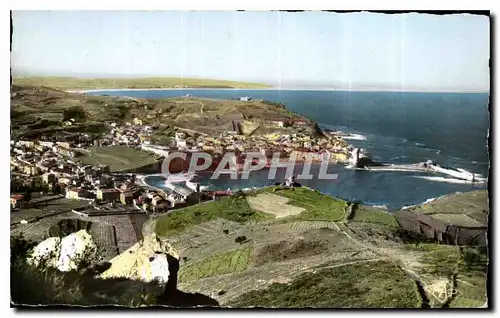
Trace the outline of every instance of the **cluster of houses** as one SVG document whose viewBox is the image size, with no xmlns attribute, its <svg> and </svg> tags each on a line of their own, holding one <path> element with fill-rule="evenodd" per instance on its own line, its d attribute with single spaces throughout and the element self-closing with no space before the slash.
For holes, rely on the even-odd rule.
<svg viewBox="0 0 500 318">
<path fill-rule="evenodd" d="M 195 144 L 201 146 L 202 150 L 208 152 L 222 154 L 229 151 L 242 153 L 249 152 L 259 152 L 264 154 L 270 159 L 274 153 L 280 153 L 282 157 L 289 157 L 293 156 L 298 159 L 317 161 L 322 161 L 327 155 L 329 161 L 336 162 L 345 162 L 348 158 L 348 146 L 340 137 L 316 138 L 312 138 L 306 129 L 301 130 L 300 128 L 291 130 L 283 129 L 282 131 L 265 134 L 246 135 L 230 134 L 221 134 L 215 137 L 211 136 L 200 136 Z M 290 123 L 284 120 L 270 120 L 270 124 L 280 127 L 287 127 Z M 298 126 L 309 124 L 304 121 L 299 121 Z"/>
<path fill-rule="evenodd" d="M 151 136 L 153 129 L 151 126 L 143 125 L 141 119 L 135 118 L 132 122 L 128 122 L 123 125 L 118 125 L 113 122 L 105 123 L 110 127 L 109 132 L 105 133 L 98 141 L 98 144 L 95 146 L 112 146 L 121 145 L 134 146 L 139 146 L 143 144 L 147 145 L 151 143 Z"/>
<path fill-rule="evenodd" d="M 11 141 L 11 150 L 10 163 L 13 171 L 31 176 L 37 175 L 53 170 L 55 174 L 73 173 L 72 168 L 75 164 L 76 158 L 78 154 L 78 148 L 84 147 L 90 143 L 90 139 L 82 139 L 82 135 L 78 134 L 67 136 L 60 141 L 42 140 L 38 141 L 28 140 Z"/>
<path fill-rule="evenodd" d="M 124 205 L 132 205 L 138 209 L 156 212 L 205 200 L 208 192 L 204 192 L 204 197 L 200 196 L 199 189 L 195 189 L 187 183 L 183 184 L 178 183 L 167 185 L 166 190 L 157 190 L 136 185 L 134 176 L 130 175 L 117 176 L 109 174 L 109 167 L 86 165 L 78 160 L 78 155 L 87 148 L 93 146 L 124 145 L 155 153 L 160 156 L 166 156 L 173 151 L 197 152 L 202 151 L 222 155 L 227 152 L 234 152 L 242 154 L 250 152 L 260 152 L 271 158 L 273 154 L 279 152 L 282 158 L 293 157 L 299 160 L 321 161 L 327 158 L 331 161 L 340 162 L 347 161 L 349 152 L 347 145 L 340 137 L 312 138 L 310 134 L 310 122 L 300 119 L 278 118 L 270 118 L 261 124 L 265 126 L 279 128 L 272 133 L 243 135 L 239 126 L 235 126 L 236 121 L 231 121 L 231 128 L 212 136 L 200 134 L 195 138 L 179 131 L 174 133 L 174 145 L 169 147 L 151 144 L 152 127 L 143 125 L 142 120 L 137 117 L 131 122 L 121 125 L 111 122 L 107 122 L 108 131 L 96 138 L 84 133 L 71 133 L 65 132 L 57 136 L 42 136 L 39 141 L 27 140 L 11 141 L 11 163 L 12 171 L 28 179 L 37 177 L 52 190 L 56 184 L 68 199 L 113 203 L 120 203 Z M 11 195 L 11 206 L 17 206 L 23 199 L 21 194 Z M 185 167 L 178 167 L 181 172 Z"/>
<path fill-rule="evenodd" d="M 167 157 L 171 152 L 185 152 L 188 159 L 172 161 L 170 165 L 171 172 L 179 172 L 187 170 L 190 154 L 203 151 L 212 154 L 213 164 L 206 170 L 213 170 L 217 165 L 217 158 L 221 158 L 226 152 L 234 152 L 237 156 L 237 164 L 243 166 L 245 153 L 256 152 L 264 154 L 270 160 L 275 153 L 279 153 L 281 159 L 286 160 L 293 157 L 298 161 L 322 162 L 326 160 L 330 162 L 341 163 L 347 162 L 349 157 L 348 145 L 340 137 L 331 135 L 324 138 L 312 138 L 310 132 L 310 122 L 303 120 L 294 120 L 287 118 L 272 118 L 263 123 L 270 128 L 283 128 L 277 130 L 269 129 L 273 133 L 245 135 L 237 133 L 228 128 L 227 131 L 217 133 L 212 136 L 201 134 L 195 138 L 179 131 L 174 134 L 174 144 L 169 146 L 141 143 L 142 150 L 154 153 L 159 156 Z"/>
<path fill-rule="evenodd" d="M 140 209 L 148 211 L 165 211 L 168 207 L 168 203 L 159 191 L 149 190 L 136 186 L 134 175 L 110 175 L 108 166 L 101 166 L 85 165 L 78 160 L 79 147 L 92 145 L 91 141 L 84 143 L 75 144 L 80 139 L 77 135 L 73 135 L 73 140 L 56 141 L 48 140 L 41 140 L 37 141 L 27 140 L 11 141 L 11 170 L 24 181 L 30 181 L 37 177 L 49 190 L 53 190 L 56 186 L 61 190 L 67 199 L 80 200 L 87 200 L 100 203 L 120 203 L 124 205 L 133 205 Z M 24 199 L 23 194 L 11 194 L 11 208 L 17 208 Z"/>
</svg>

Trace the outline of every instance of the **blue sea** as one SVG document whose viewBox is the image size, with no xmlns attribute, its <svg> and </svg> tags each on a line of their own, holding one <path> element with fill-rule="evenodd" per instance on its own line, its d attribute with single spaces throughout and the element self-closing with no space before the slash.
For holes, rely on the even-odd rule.
<svg viewBox="0 0 500 318">
<path fill-rule="evenodd" d="M 221 98 L 226 99 L 247 96 L 256 99 L 264 99 L 285 104 L 287 108 L 318 122 L 321 127 L 359 134 L 365 140 L 345 140 L 354 145 L 366 149 L 377 161 L 389 163 L 415 163 L 430 159 L 441 165 L 462 168 L 487 177 L 489 165 L 487 142 L 489 123 L 489 114 L 488 110 L 489 94 L 483 93 L 432 93 L 400 92 L 363 92 L 339 91 L 196 89 L 184 90 L 153 90 L 103 91 L 88 93 L 96 95 L 128 96 L 142 98 L 160 98 L 184 96 L 189 93 L 194 97 Z M 399 209 L 403 206 L 421 203 L 428 199 L 451 193 L 486 188 L 486 184 L 457 183 L 447 178 L 434 178 L 438 175 L 402 172 L 370 172 L 349 170 L 340 165 L 332 165 L 327 172 L 338 174 L 338 180 L 302 180 L 301 183 L 325 193 L 353 200 L 358 200 L 371 205 L 385 205 L 391 210 Z M 231 180 L 228 176 L 204 182 L 218 189 L 233 189 L 268 185 L 267 171 L 260 171 L 252 174 L 249 180 Z M 161 185 L 161 178 L 152 178 L 148 182 Z M 282 181 L 284 173 L 278 172 L 276 182 Z"/>
</svg>

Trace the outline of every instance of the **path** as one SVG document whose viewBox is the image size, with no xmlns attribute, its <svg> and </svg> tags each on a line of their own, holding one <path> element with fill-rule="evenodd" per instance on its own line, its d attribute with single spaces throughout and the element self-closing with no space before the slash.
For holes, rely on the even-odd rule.
<svg viewBox="0 0 500 318">
<path fill-rule="evenodd" d="M 316 273 L 316 271 L 327 269 L 336 268 L 344 266 L 354 265 L 363 263 L 372 262 L 382 261 L 388 259 L 385 257 L 381 257 L 383 258 L 376 258 L 364 260 L 355 261 L 338 264 L 330 266 L 320 267 L 316 267 L 313 271 L 312 269 L 312 273 Z"/>
<path fill-rule="evenodd" d="M 200 111 L 201 115 L 205 114 L 204 113 L 204 103 L 200 101 L 199 100 L 200 106 L 201 104 Z"/>
<path fill-rule="evenodd" d="M 426 293 L 428 293 L 433 296 L 441 302 L 444 303 L 449 299 L 444 300 L 440 299 L 435 295 L 432 282 L 428 281 L 429 282 L 424 281 L 421 276 L 416 273 L 414 269 L 421 267 L 423 265 L 418 262 L 418 256 L 410 253 L 403 253 L 390 248 L 380 248 L 368 242 L 361 242 L 353 237 L 355 234 L 346 226 L 345 222 L 332 222 L 338 230 L 355 243 L 369 250 L 385 259 L 392 260 L 393 263 L 407 273 L 414 279 L 420 283 Z M 451 296 L 454 293 L 450 293 Z"/>
<path fill-rule="evenodd" d="M 157 221 L 150 218 L 143 223 L 142 228 L 143 237 L 149 236 L 150 235 L 154 233 L 154 229 Z"/>
</svg>

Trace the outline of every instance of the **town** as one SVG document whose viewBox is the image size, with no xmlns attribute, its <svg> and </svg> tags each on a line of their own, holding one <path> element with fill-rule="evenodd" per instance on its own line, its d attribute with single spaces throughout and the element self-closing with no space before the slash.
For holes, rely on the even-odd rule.
<svg viewBox="0 0 500 318">
<path fill-rule="evenodd" d="M 84 209 L 74 210 L 75 213 L 90 215 L 101 214 L 105 205 L 107 213 L 145 213 L 154 215 L 178 208 L 223 196 L 230 195 L 231 191 L 211 191 L 192 180 L 167 185 L 163 188 L 150 187 L 137 177 L 145 174 L 140 169 L 130 169 L 126 171 L 111 171 L 108 165 L 86 163 L 86 159 L 99 155 L 94 153 L 96 149 L 120 149 L 151 154 L 154 158 L 147 172 L 158 173 L 163 159 L 173 152 L 185 152 L 188 156 L 198 152 L 206 152 L 217 158 L 228 152 L 236 153 L 238 169 L 242 168 L 245 153 L 256 152 L 264 154 L 270 160 L 273 153 L 280 153 L 283 160 L 292 156 L 298 160 L 317 162 L 325 159 L 325 154 L 332 163 L 346 163 L 350 148 L 341 138 L 332 134 L 324 134 L 319 137 L 312 136 L 313 124 L 305 120 L 295 120 L 277 117 L 266 119 L 261 126 L 266 128 L 266 133 L 243 134 L 240 123 L 232 120 L 226 130 L 212 134 L 194 133 L 179 128 L 172 132 L 172 141 L 170 145 L 162 145 L 151 142 L 155 127 L 143 124 L 143 120 L 139 118 L 124 123 L 106 122 L 107 131 L 97 136 L 86 133 L 64 131 L 60 134 L 42 135 L 36 138 L 11 141 L 11 208 L 15 210 L 28 206 L 37 195 L 42 202 L 44 197 L 54 197 L 88 202 Z M 188 170 L 189 159 L 170 161 L 169 172 L 176 173 Z M 64 122 L 65 127 L 74 125 L 77 120 L 72 118 Z M 207 170 L 213 170 L 218 162 L 216 160 Z"/>
</svg>

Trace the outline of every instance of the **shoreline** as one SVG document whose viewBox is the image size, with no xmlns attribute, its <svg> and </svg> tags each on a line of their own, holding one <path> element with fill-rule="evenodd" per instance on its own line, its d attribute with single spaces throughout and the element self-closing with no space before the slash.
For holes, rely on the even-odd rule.
<svg viewBox="0 0 500 318">
<path fill-rule="evenodd" d="M 106 87 L 101 89 L 76 90 L 67 90 L 64 92 L 71 93 L 80 93 L 105 92 L 126 91 L 171 91 L 194 90 L 276 90 L 273 88 L 111 88 L 107 89 Z"/>
<path fill-rule="evenodd" d="M 207 87 L 199 88 L 192 88 L 194 87 L 186 88 L 107 88 L 93 89 L 71 90 L 64 90 L 68 93 L 78 93 L 83 94 L 87 93 L 106 92 L 129 91 L 180 91 L 184 90 L 188 91 L 197 90 L 210 90 L 233 91 L 237 91 L 241 90 L 246 91 L 310 91 L 333 92 L 376 92 L 399 93 L 411 93 L 434 94 L 488 94 L 491 92 L 485 91 L 455 91 L 451 90 L 437 91 L 413 90 L 382 89 L 351 89 L 319 88 L 283 88 L 276 86 L 277 87 L 261 88 L 205 88 Z"/>
<path fill-rule="evenodd" d="M 459 193 L 465 193 L 479 191 L 488 191 L 488 189 L 472 189 L 464 191 L 457 191 L 452 193 L 448 193 L 435 196 L 431 196 L 424 200 L 418 203 L 402 205 L 397 208 L 389 208 L 390 203 L 386 201 L 384 202 L 367 202 L 369 201 L 362 202 L 363 205 L 380 209 L 392 213 L 405 210 L 411 208 L 422 206 L 426 204 L 434 201 L 440 199 L 449 197 Z M 140 178 L 142 184 L 148 187 L 164 191 L 166 190 L 160 186 L 151 185 L 147 183 L 144 179 L 148 177 L 160 177 L 165 179 L 165 182 L 167 179 L 161 174 L 152 174 L 148 175 L 142 175 Z M 230 191 L 249 191 L 256 190 L 272 186 L 274 185 L 266 184 L 268 185 L 264 185 L 241 187 L 238 186 L 230 188 Z M 318 191 L 327 196 L 334 198 L 350 201 L 352 199 L 341 197 L 328 193 L 307 185 L 301 185 L 314 191 Z M 213 189 L 209 189 L 209 191 L 218 191 Z M 211 188 L 211 185 L 207 186 Z"/>
</svg>

